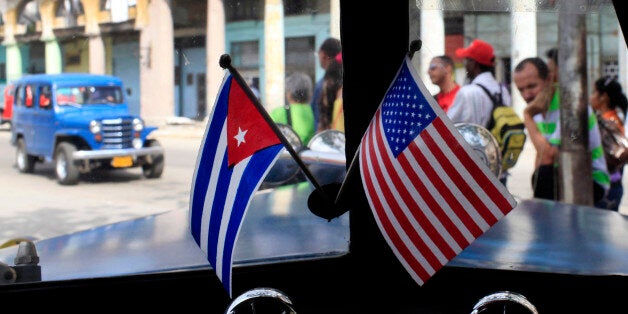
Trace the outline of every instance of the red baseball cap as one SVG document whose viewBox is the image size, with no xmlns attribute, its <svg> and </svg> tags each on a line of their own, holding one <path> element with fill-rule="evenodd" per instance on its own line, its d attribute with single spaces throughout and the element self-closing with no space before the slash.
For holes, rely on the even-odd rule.
<svg viewBox="0 0 628 314">
<path fill-rule="evenodd" d="M 475 39 L 467 48 L 458 48 L 455 53 L 458 58 L 470 58 L 483 65 L 491 66 L 495 66 L 495 59 L 493 47 L 488 43 L 479 39 Z"/>
</svg>

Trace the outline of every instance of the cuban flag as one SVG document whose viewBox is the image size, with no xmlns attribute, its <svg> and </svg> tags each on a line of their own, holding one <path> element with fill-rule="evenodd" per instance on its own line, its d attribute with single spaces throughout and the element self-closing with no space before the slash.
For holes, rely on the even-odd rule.
<svg viewBox="0 0 628 314">
<path fill-rule="evenodd" d="M 398 259 L 414 280 L 421 285 L 437 271 L 515 207 L 516 202 L 504 186 L 464 139 L 424 86 L 407 56 L 406 57 L 362 139 L 359 151 L 360 171 L 365 192 L 377 224 L 385 239 Z"/>
<path fill-rule="evenodd" d="M 227 74 L 223 82 L 205 132 L 199 152 L 191 189 L 189 218 L 191 234 L 196 242 L 206 254 L 207 258 L 227 292 L 231 295 L 231 271 L 236 240 L 246 211 L 253 196 L 265 176 L 276 160 L 281 150 L 284 146 L 243 88 L 231 74 Z"/>
</svg>

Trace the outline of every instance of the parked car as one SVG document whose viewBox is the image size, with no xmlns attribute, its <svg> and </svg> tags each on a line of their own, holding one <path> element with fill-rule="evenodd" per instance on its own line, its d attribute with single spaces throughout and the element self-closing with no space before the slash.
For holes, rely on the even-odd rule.
<svg viewBox="0 0 628 314">
<path fill-rule="evenodd" d="M 2 105 L 0 109 L 0 124 L 11 123 L 11 117 L 12 119 L 14 97 L 15 85 L 14 83 L 8 83 L 5 87 L 3 93 L 4 99 Z"/>
<path fill-rule="evenodd" d="M 86 173 L 96 169 L 109 169 L 141 167 L 145 178 L 157 178 L 161 176 L 164 168 L 164 151 L 157 140 L 147 138 L 158 127 L 148 127 L 140 117 L 130 114 L 125 98 L 122 80 L 114 76 L 70 73 L 49 75 L 45 74 L 29 75 L 15 81 L 15 101 L 11 141 L 16 148 L 16 163 L 19 171 L 25 173 L 33 172 L 36 162 L 54 162 L 57 181 L 64 186 L 78 183 L 81 173 Z"/>
</svg>

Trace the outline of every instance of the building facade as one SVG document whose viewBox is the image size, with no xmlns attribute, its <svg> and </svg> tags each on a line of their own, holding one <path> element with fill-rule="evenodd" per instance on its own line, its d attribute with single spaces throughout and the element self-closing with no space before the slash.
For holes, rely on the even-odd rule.
<svg viewBox="0 0 628 314">
<path fill-rule="evenodd" d="M 258 80 L 262 103 L 270 109 L 284 104 L 284 76 L 293 71 L 305 71 L 316 81 L 325 74 L 318 64 L 316 50 L 328 36 L 339 37 L 339 0 L 243 0 L 236 6 L 228 0 L 7 0 L 0 2 L 2 21 L 0 28 L 0 85 L 29 73 L 87 72 L 112 74 L 121 77 L 126 84 L 131 111 L 159 124 L 174 116 L 202 120 L 209 114 L 224 74 L 217 61 L 224 52 L 230 54 L 234 65 L 248 81 Z M 408 2 L 412 9 L 410 39 L 422 38 L 424 47 L 414 59 L 420 72 L 426 75 L 427 64 L 432 57 L 441 54 L 453 55 L 454 50 L 466 45 L 474 38 L 481 38 L 494 45 L 498 60 L 496 77 L 506 84 L 510 84 L 510 71 L 517 61 L 528 56 L 543 56 L 546 50 L 558 44 L 557 4 L 552 1 L 516 1 L 507 10 L 496 6 L 467 8 L 464 1 L 425 0 Z M 597 6 L 587 8 L 595 14 L 587 14 L 587 69 L 590 81 L 603 74 L 614 73 L 625 83 L 625 45 L 611 1 L 601 1 Z M 455 79 L 464 84 L 464 68 L 459 64 Z M 425 75 L 424 80 L 430 89 L 436 89 Z M 373 42 L 374 57 L 380 48 Z"/>
</svg>

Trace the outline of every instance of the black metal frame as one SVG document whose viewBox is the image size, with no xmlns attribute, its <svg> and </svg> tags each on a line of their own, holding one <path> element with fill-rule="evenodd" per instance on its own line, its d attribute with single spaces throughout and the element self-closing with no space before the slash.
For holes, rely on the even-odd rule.
<svg viewBox="0 0 628 314">
<path fill-rule="evenodd" d="M 376 225 L 363 192 L 358 175 L 348 183 L 353 206 L 350 210 L 351 232 L 350 253 L 343 256 L 312 260 L 241 266 L 234 268 L 234 296 L 255 287 L 271 286 L 284 292 L 292 299 L 298 313 L 469 313 L 480 298 L 496 291 L 509 290 L 524 294 L 542 313 L 599 312 L 625 307 L 623 295 L 628 289 L 628 276 L 612 274 L 602 275 L 563 274 L 532 271 L 514 271 L 476 267 L 445 266 L 422 287 L 416 285 L 401 266 L 382 237 Z M 199 310 L 208 313 L 223 313 L 230 301 L 212 269 L 178 269 L 164 273 L 64 281 L 51 281 L 0 286 L 0 295 L 6 304 L 22 308 L 30 312 L 56 310 L 67 312 L 80 312 L 93 310 L 150 311 L 171 309 L 177 312 Z M 346 117 L 347 160 L 352 160 L 364 132 L 407 51 L 410 40 L 408 20 L 409 4 L 405 1 L 390 1 L 375 5 L 357 1 L 341 1 L 341 36 L 345 69 L 344 98 Z M 608 219 L 625 219 L 614 213 L 600 213 L 617 216 Z M 551 204 L 543 204 L 550 210 Z"/>
</svg>

